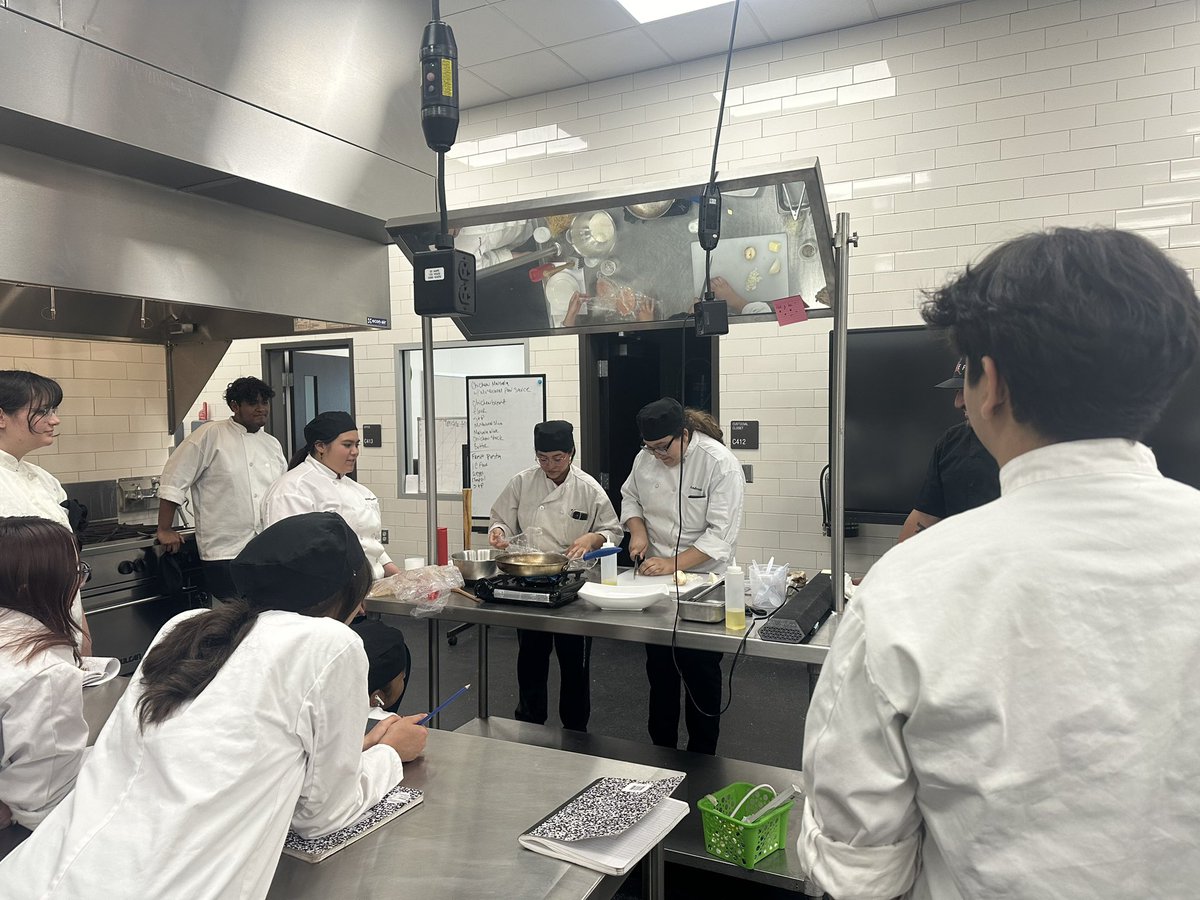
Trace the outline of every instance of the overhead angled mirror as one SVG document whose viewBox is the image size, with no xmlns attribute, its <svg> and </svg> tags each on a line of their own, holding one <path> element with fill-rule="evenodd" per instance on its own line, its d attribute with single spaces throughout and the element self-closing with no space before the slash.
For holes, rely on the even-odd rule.
<svg viewBox="0 0 1200 900">
<path fill-rule="evenodd" d="M 476 315 L 455 320 L 466 337 L 477 340 L 581 332 L 676 327 L 689 321 L 706 279 L 706 256 L 697 239 L 697 207 L 703 184 L 658 185 L 639 192 L 581 194 L 450 212 L 449 224 L 457 248 L 475 255 L 477 266 Z M 831 225 L 818 160 L 811 159 L 788 171 L 754 174 L 721 182 L 723 212 L 720 242 L 710 256 L 709 273 L 715 298 L 727 303 L 730 323 L 775 320 L 777 302 L 801 300 L 810 315 L 829 314 L 835 274 Z M 431 247 L 439 226 L 434 219 L 393 219 L 386 228 L 408 258 Z"/>
</svg>

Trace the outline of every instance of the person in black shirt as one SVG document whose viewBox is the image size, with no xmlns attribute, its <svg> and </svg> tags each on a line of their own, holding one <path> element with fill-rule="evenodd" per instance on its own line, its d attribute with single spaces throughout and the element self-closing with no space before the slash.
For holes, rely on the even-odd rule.
<svg viewBox="0 0 1200 900">
<path fill-rule="evenodd" d="M 899 538 L 901 542 L 945 518 L 985 504 L 1000 496 L 998 465 L 979 440 L 968 419 L 946 430 L 935 446 L 925 480 L 915 505 L 902 527 Z M 960 360 L 950 378 L 935 386 L 956 391 L 953 403 L 966 414 L 963 396 L 963 378 L 966 360 Z"/>
</svg>

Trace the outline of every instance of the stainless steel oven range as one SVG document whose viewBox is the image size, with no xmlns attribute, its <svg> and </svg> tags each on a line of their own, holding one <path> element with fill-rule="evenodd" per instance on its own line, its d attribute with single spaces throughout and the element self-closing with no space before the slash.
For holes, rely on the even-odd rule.
<svg viewBox="0 0 1200 900">
<path fill-rule="evenodd" d="M 121 661 L 121 675 L 132 674 L 155 635 L 166 621 L 186 609 L 210 607 L 211 601 L 203 586 L 198 555 L 193 535 L 185 529 L 185 542 L 175 561 L 161 562 L 162 548 L 155 543 L 153 526 L 130 526 L 109 522 L 90 523 L 79 537 L 83 545 L 82 558 L 90 565 L 91 573 L 81 592 L 84 608 L 92 638 L 94 655 L 116 657 Z"/>
</svg>

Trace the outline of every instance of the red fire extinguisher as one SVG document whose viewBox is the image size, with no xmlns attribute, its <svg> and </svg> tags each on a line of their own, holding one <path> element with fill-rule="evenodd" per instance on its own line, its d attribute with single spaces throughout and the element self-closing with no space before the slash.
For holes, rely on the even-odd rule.
<svg viewBox="0 0 1200 900">
<path fill-rule="evenodd" d="M 199 421 L 209 421 L 209 406 L 207 402 L 203 402 L 199 411 Z"/>
</svg>

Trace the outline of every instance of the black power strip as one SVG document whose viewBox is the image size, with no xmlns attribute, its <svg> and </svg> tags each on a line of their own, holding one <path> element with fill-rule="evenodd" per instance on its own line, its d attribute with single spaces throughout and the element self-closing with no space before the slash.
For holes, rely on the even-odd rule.
<svg viewBox="0 0 1200 900">
<path fill-rule="evenodd" d="M 769 619 L 760 626 L 758 636 L 761 640 L 789 643 L 808 643 L 834 608 L 829 576 L 822 573 L 817 575 L 802 588 Z"/>
</svg>

